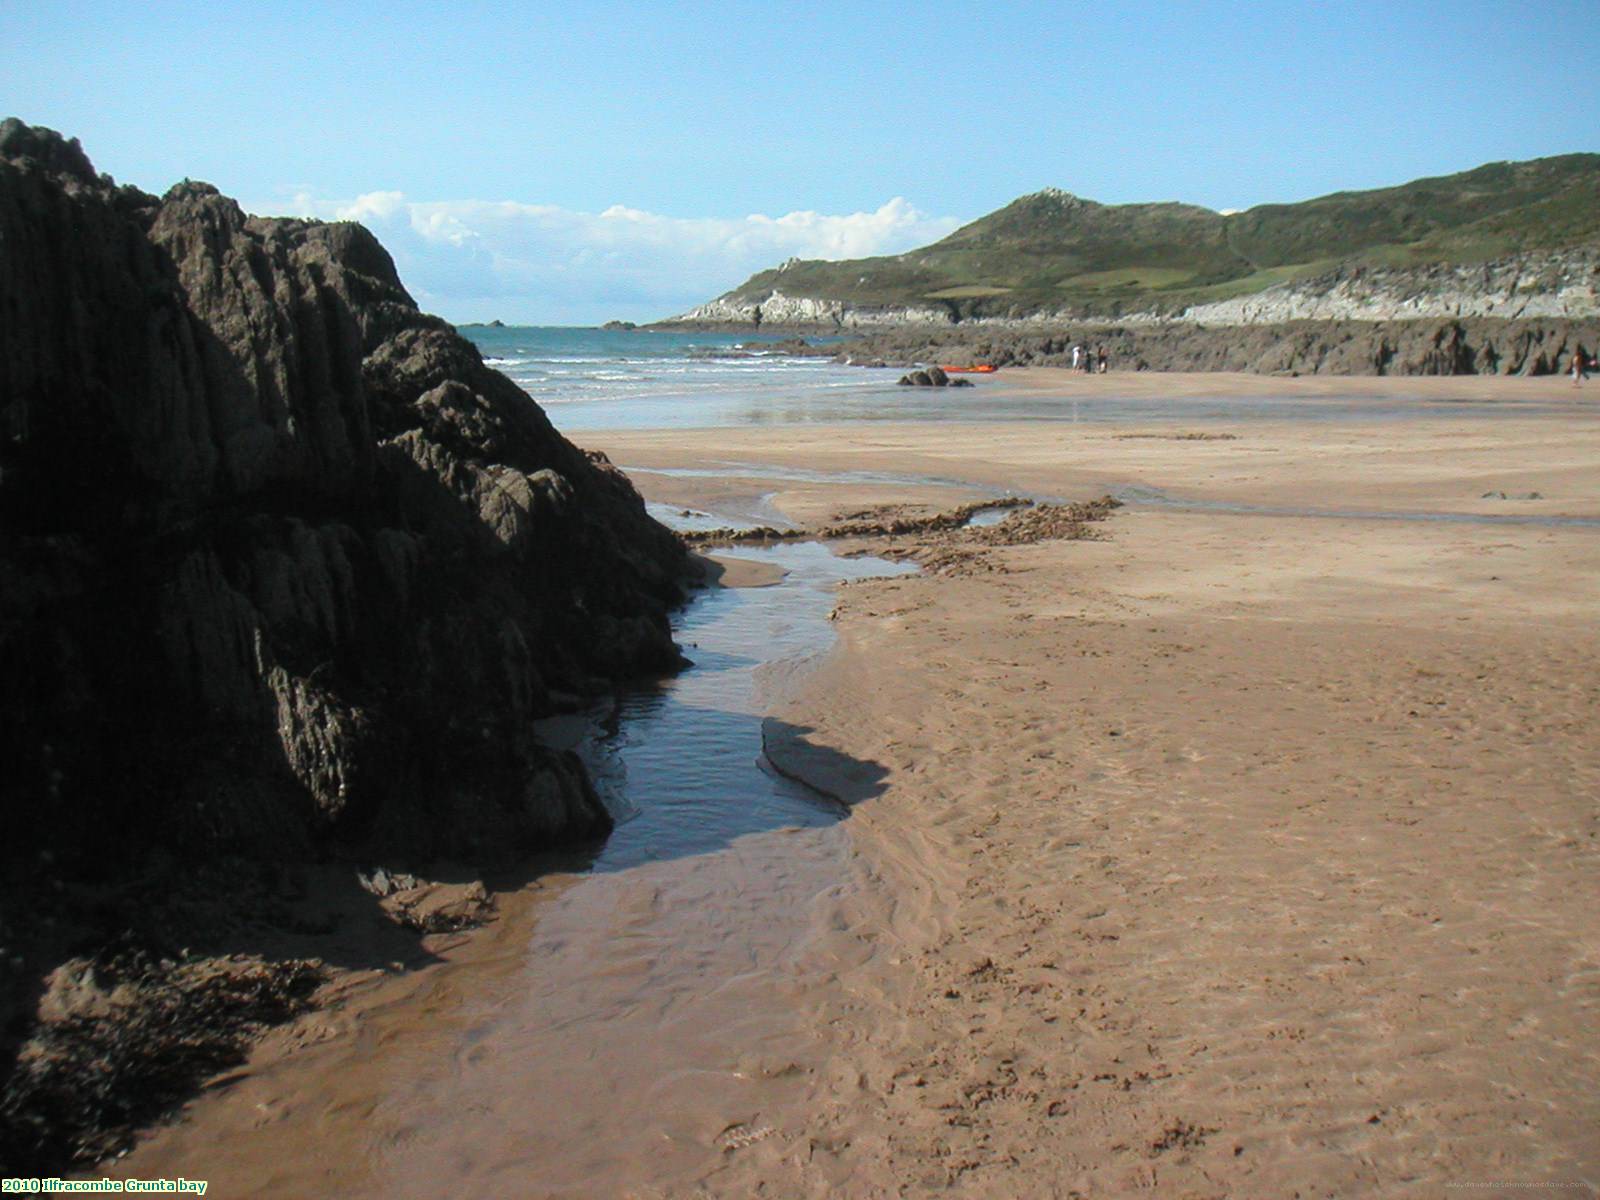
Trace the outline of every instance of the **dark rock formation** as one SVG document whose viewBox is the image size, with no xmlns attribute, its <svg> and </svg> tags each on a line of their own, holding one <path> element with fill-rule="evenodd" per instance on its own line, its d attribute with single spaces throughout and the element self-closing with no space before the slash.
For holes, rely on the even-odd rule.
<svg viewBox="0 0 1600 1200">
<path fill-rule="evenodd" d="M 290 856 L 354 846 L 398 857 L 502 858 L 608 828 L 609 820 L 575 758 L 540 746 L 529 727 L 565 694 L 592 694 L 627 678 L 671 671 L 681 663 L 666 621 L 687 561 L 681 542 L 650 519 L 624 476 L 561 439 L 537 406 L 441 320 L 418 312 L 382 246 L 360 225 L 252 218 L 208 185 L 184 182 L 159 199 L 96 174 L 77 142 L 9 120 L 0 127 L 0 737 L 10 802 L 4 854 L 86 866 L 161 846 L 167 853 Z"/>
<path fill-rule="evenodd" d="M 806 355 L 812 351 L 814 343 L 806 338 L 796 336 L 769 342 L 744 343 L 743 348 L 758 350 L 767 354 Z"/>
<path fill-rule="evenodd" d="M 1211 327 L 1182 322 L 1019 329 L 971 326 L 944 329 L 908 328 L 869 334 L 838 347 L 819 348 L 812 353 L 831 353 L 838 361 L 909 365 L 921 361 L 987 361 L 999 366 L 1069 366 L 1074 342 L 1106 346 L 1111 370 L 1235 371 L 1271 374 L 1404 375 L 1543 375 L 1565 370 L 1575 349 L 1594 355 L 1600 323 L 1562 318 L 1474 318 L 1383 321 L 1329 320 Z M 913 372 L 898 382 L 915 385 L 923 372 Z"/>
<path fill-rule="evenodd" d="M 945 387 L 950 385 L 950 379 L 944 370 L 937 366 L 913 370 L 896 381 L 901 386 L 932 387 Z"/>
<path fill-rule="evenodd" d="M 896 383 L 901 386 L 930 387 L 974 387 L 971 381 L 961 377 L 951 378 L 947 372 L 938 366 L 931 366 L 926 368 L 916 369 L 901 377 Z M 880 359 L 869 364 L 855 363 L 847 357 L 845 361 L 854 365 L 867 365 L 884 366 Z"/>
</svg>

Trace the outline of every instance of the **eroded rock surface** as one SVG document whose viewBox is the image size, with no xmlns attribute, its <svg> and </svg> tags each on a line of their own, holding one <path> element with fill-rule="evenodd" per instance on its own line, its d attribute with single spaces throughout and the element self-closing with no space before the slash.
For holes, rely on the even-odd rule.
<svg viewBox="0 0 1600 1200">
<path fill-rule="evenodd" d="M 1189 321 L 1094 323 L 1009 328 L 975 322 L 934 330 L 910 327 L 871 333 L 842 346 L 817 345 L 807 352 L 844 362 L 909 365 L 930 360 L 991 362 L 998 366 L 1071 366 L 1071 346 L 1083 343 L 1106 347 L 1111 371 L 1148 370 L 1192 372 L 1231 371 L 1289 375 L 1544 375 L 1569 370 L 1573 351 L 1595 355 L 1597 322 L 1563 317 L 1466 317 L 1386 320 L 1323 319 L 1212 326 Z M 917 384 L 915 371 L 899 382 Z"/>
<path fill-rule="evenodd" d="M 575 758 L 539 746 L 528 723 L 553 709 L 552 693 L 581 695 L 680 664 L 666 621 L 687 559 L 677 538 L 650 519 L 624 475 L 561 439 L 538 407 L 441 320 L 418 312 L 382 246 L 361 225 L 252 217 L 208 185 L 184 182 L 159 199 L 96 174 L 77 142 L 10 120 L 0 126 L 0 735 L 11 803 L 6 852 L 28 860 L 47 850 L 64 869 L 158 845 L 174 853 L 291 856 L 357 844 L 383 858 L 452 855 L 481 862 L 604 831 L 610 821 Z"/>
</svg>

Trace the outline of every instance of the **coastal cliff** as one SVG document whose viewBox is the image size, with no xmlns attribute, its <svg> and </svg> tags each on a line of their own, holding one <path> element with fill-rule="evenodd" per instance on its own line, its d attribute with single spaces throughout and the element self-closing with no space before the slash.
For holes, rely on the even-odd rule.
<svg viewBox="0 0 1600 1200">
<path fill-rule="evenodd" d="M 1304 321 L 1595 320 L 1600 309 L 1600 154 L 1575 154 L 1521 162 L 1487 164 L 1473 170 L 1393 187 L 1223 213 L 1179 202 L 1105 205 L 1052 188 L 1021 197 L 931 245 L 892 256 L 842 261 L 792 260 L 758 273 L 726 294 L 661 323 L 666 327 L 774 328 L 829 333 L 968 328 L 1029 333 L 1087 324 L 1161 328 L 1180 341 L 1192 328 L 1250 328 Z"/>
<path fill-rule="evenodd" d="M 1592 320 L 1600 316 L 1600 250 L 1576 249 L 1523 255 L 1474 264 L 1432 264 L 1403 267 L 1344 265 L 1323 273 L 1240 296 L 1166 311 L 1153 307 L 1117 313 L 1118 305 L 1073 304 L 1035 310 L 1001 304 L 994 297 L 952 298 L 943 303 L 881 304 L 788 295 L 777 285 L 763 295 L 730 293 L 662 323 L 667 326 L 764 327 L 831 333 L 918 327 L 931 330 L 961 325 L 992 330 L 1033 330 L 1114 319 L 1118 325 L 1159 327 L 1240 327 L 1313 320 L 1376 321 L 1471 318 Z"/>
</svg>

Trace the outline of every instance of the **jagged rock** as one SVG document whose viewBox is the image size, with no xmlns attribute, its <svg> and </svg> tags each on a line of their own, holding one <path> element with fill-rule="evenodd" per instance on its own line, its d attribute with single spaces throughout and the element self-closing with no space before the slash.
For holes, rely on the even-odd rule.
<svg viewBox="0 0 1600 1200">
<path fill-rule="evenodd" d="M 1339 320 L 1295 321 L 1282 324 L 1205 326 L 1190 322 L 1075 325 L 1057 328 L 932 330 L 913 328 L 870 334 L 835 351 L 839 362 L 874 357 L 907 365 L 931 359 L 993 362 L 997 366 L 1069 366 L 1073 342 L 1104 345 L 1115 370 L 1236 371 L 1292 377 L 1315 374 L 1375 375 L 1550 374 L 1566 368 L 1573 352 L 1595 353 L 1596 323 L 1559 317 L 1517 318 L 1476 317 L 1385 321 Z M 915 372 L 900 381 L 910 385 Z"/>
<path fill-rule="evenodd" d="M 742 348 L 756 350 L 766 354 L 805 355 L 813 349 L 812 344 L 802 337 L 790 337 L 771 342 L 745 343 Z"/>
<path fill-rule="evenodd" d="M 899 385 L 925 387 L 972 386 L 970 381 L 962 380 L 953 381 L 943 369 L 937 366 L 914 370 L 897 381 Z"/>
<path fill-rule="evenodd" d="M 533 402 L 442 321 L 417 310 L 380 243 L 359 224 L 253 218 L 207 184 L 181 183 L 160 199 L 96 175 L 78 143 L 10 119 L 0 130 L 0 522 L 0 737 L 12 806 L 6 853 L 66 852 L 86 863 L 160 844 L 182 853 L 307 854 L 357 848 L 386 859 L 448 854 L 487 860 L 605 831 L 610 819 L 576 760 L 536 744 L 529 721 L 619 680 L 672 670 L 681 662 L 666 621 L 688 561 L 680 540 L 652 520 L 622 473 L 564 441 Z"/>
</svg>

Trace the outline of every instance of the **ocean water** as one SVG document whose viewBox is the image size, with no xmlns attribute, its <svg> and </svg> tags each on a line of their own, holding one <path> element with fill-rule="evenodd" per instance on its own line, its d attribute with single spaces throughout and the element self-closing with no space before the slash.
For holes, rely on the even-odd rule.
<svg viewBox="0 0 1600 1200">
<path fill-rule="evenodd" d="M 972 389 L 899 388 L 900 368 L 865 368 L 787 354 L 775 347 L 784 335 L 599 329 L 576 327 L 466 327 L 459 331 L 477 345 L 488 363 L 518 383 L 543 407 L 558 429 L 570 435 L 597 430 L 711 428 L 867 421 L 1026 421 L 1116 423 L 1178 419 L 1190 421 L 1401 419 L 1546 411 L 1558 405 L 1549 401 L 1435 397 L 1425 402 L 1377 397 L 1282 395 L 1173 397 L 1120 395 L 1116 373 L 1099 381 L 1094 395 L 1058 398 L 1010 390 L 1005 372 L 974 378 Z"/>
<path fill-rule="evenodd" d="M 782 339 L 776 335 L 604 330 L 595 328 L 467 326 L 459 331 L 477 345 L 488 363 L 527 390 L 563 432 L 603 429 L 700 427 L 850 419 L 883 407 L 884 392 L 892 393 L 898 373 L 851 368 L 819 358 L 797 357 L 767 348 Z"/>
</svg>

